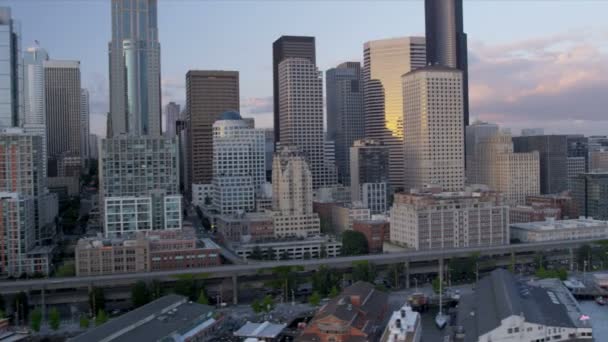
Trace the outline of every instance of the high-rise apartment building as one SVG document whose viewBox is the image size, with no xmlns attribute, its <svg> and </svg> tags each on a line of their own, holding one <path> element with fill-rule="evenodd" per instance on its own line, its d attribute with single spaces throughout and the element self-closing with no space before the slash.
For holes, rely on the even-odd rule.
<svg viewBox="0 0 608 342">
<path fill-rule="evenodd" d="M 46 108 L 47 136 L 47 150 L 49 162 L 55 161 L 49 169 L 49 176 L 65 175 L 70 176 L 76 176 L 80 175 L 81 141 L 82 136 L 81 111 L 81 78 L 79 61 L 55 60 L 44 61 L 45 102 Z M 67 170 L 57 170 L 61 167 L 56 165 L 63 165 L 67 159 L 74 166 Z"/>
<path fill-rule="evenodd" d="M 449 193 L 425 192 L 410 194 L 400 193 L 395 195 L 395 202 L 391 210 L 390 239 L 393 243 L 418 250 L 433 250 L 469 247 L 505 245 L 509 243 L 509 207 L 502 203 L 502 198 L 499 193 L 491 192 L 476 192 L 468 191 L 462 192 Z"/>
<path fill-rule="evenodd" d="M 180 114 L 180 105 L 173 102 L 169 102 L 165 107 L 165 136 L 171 138 L 176 137 L 176 122 L 178 121 Z"/>
<path fill-rule="evenodd" d="M 186 76 L 186 106 L 187 110 L 186 127 L 186 156 L 185 161 L 187 179 L 185 186 L 190 194 L 192 184 L 211 184 L 213 175 L 213 133 L 212 126 L 222 113 L 229 111 L 239 112 L 240 105 L 239 100 L 239 75 L 237 71 L 223 71 L 189 70 Z"/>
<path fill-rule="evenodd" d="M 540 160 L 540 177 L 541 187 L 540 189 L 542 194 L 556 194 L 568 189 L 568 162 L 567 135 L 540 135 L 538 136 L 513 137 L 514 147 L 514 152 L 529 152 L 538 151 Z"/>
<path fill-rule="evenodd" d="M 492 190 L 504 193 L 507 204 L 512 206 L 524 204 L 528 195 L 540 195 L 540 166 L 539 155 L 537 151 L 526 153 L 514 153 L 511 135 L 505 132 L 498 132 L 493 135 L 479 139 L 477 143 L 467 150 L 467 167 L 466 172 L 468 184 L 483 184 L 489 186 Z M 466 127 L 468 137 L 468 132 L 475 129 L 475 124 Z"/>
<path fill-rule="evenodd" d="M 404 140 L 403 99 L 401 75 L 426 65 L 426 50 L 424 37 L 404 37 L 398 38 L 370 41 L 364 44 L 364 66 L 362 72 L 364 94 L 365 134 L 366 138 L 380 141 L 390 148 L 390 179 L 393 190 L 404 186 L 404 159 L 403 144 Z"/>
<path fill-rule="evenodd" d="M 112 22 L 112 38 L 108 45 L 110 68 L 110 113 L 109 120 L 111 129 L 108 133 L 115 136 L 126 133 L 133 135 L 148 135 L 157 136 L 161 134 L 160 44 L 158 38 L 157 7 L 157 0 L 142 0 L 138 1 L 124 0 L 111 0 Z"/>
<path fill-rule="evenodd" d="M 23 73 L 21 47 L 21 27 L 20 23 L 11 17 L 11 9 L 7 7 L 0 7 L 0 64 L 3 66 L 0 69 L 0 88 L 3 94 L 0 98 L 0 128 L 14 127 L 23 125 L 23 114 L 24 110 L 23 93 Z"/>
<path fill-rule="evenodd" d="M 368 139 L 356 140 L 350 150 L 351 200 L 354 202 L 361 201 L 365 207 L 369 208 L 373 214 L 382 213 L 386 211 L 388 207 L 388 198 L 390 194 L 389 181 L 389 160 L 390 154 L 389 147 L 379 141 Z"/>
<path fill-rule="evenodd" d="M 463 122 L 466 127 L 469 123 L 468 68 L 467 43 L 467 35 L 464 31 L 463 8 L 463 0 L 425 0 L 426 47 L 427 64 L 455 68 L 462 71 L 463 115 Z"/>
<path fill-rule="evenodd" d="M 251 128 L 247 122 L 241 118 L 239 113 L 231 111 L 223 113 L 213 125 L 213 206 L 222 215 L 245 211 L 255 211 L 255 196 L 265 181 L 265 132 L 260 129 Z"/>
<path fill-rule="evenodd" d="M 99 167 L 100 189 L 100 205 L 104 207 L 104 225 L 106 235 L 114 235 L 126 232 L 151 229 L 174 229 L 181 228 L 181 197 L 179 193 L 179 186 L 178 147 L 176 139 L 148 136 L 135 137 L 123 135 L 101 140 Z"/>
<path fill-rule="evenodd" d="M 332 186 L 331 181 L 336 178 L 331 176 L 335 171 L 332 165 L 328 165 L 325 157 L 324 146 L 322 78 L 315 64 L 308 59 L 302 58 L 289 58 L 284 60 L 278 65 L 279 85 L 279 108 L 280 116 L 279 120 L 280 138 L 280 146 L 296 146 L 306 158 L 311 170 L 314 189 Z"/>
<path fill-rule="evenodd" d="M 38 134 L 42 137 L 43 145 L 42 147 L 43 151 L 43 173 L 46 177 L 47 171 L 47 144 L 46 111 L 44 72 L 44 62 L 49 60 L 48 53 L 42 48 L 37 46 L 28 48 L 24 53 L 23 65 L 24 75 L 23 79 L 24 109 L 24 120 L 23 127 L 26 132 Z"/>
<path fill-rule="evenodd" d="M 80 105 L 81 139 L 81 153 L 83 161 L 83 165 L 85 165 L 89 157 L 89 145 L 90 123 L 90 113 L 89 94 L 88 90 L 83 88 L 81 91 Z"/>
<path fill-rule="evenodd" d="M 273 162 L 273 192 L 274 230 L 275 237 L 304 236 L 318 235 L 320 231 L 320 220 L 317 214 L 313 212 L 313 175 L 305 157 L 296 147 L 283 145 L 280 150 L 275 154 Z"/>
<path fill-rule="evenodd" d="M 350 165 L 349 150 L 355 141 L 364 137 L 363 86 L 361 79 L 361 68 L 359 62 L 346 62 L 326 71 L 326 93 L 327 115 L 327 139 L 334 142 L 336 165 L 338 169 L 338 178 L 339 182 L 345 185 L 350 185 Z"/>
<path fill-rule="evenodd" d="M 312 62 L 312 64 L 316 65 L 315 37 L 297 36 L 282 36 L 273 43 L 273 95 L 274 117 L 273 115 L 275 144 L 280 142 L 280 116 L 279 93 L 279 64 L 284 60 L 288 58 L 305 58 Z"/>
<path fill-rule="evenodd" d="M 448 191 L 458 191 L 464 188 L 464 127 L 462 123 L 463 111 L 462 86 L 462 74 L 460 70 L 441 66 L 428 66 L 403 75 L 403 101 L 404 119 L 406 123 L 404 131 L 405 139 L 405 190 L 431 185 L 439 186 Z"/>
</svg>

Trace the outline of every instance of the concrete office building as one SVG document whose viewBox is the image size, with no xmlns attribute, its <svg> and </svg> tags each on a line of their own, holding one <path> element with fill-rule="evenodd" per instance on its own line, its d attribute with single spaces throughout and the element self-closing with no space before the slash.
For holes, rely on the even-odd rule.
<svg viewBox="0 0 608 342">
<path fill-rule="evenodd" d="M 122 134 L 159 136 L 161 132 L 161 97 L 160 45 L 158 37 L 157 8 L 157 0 L 145 0 L 136 2 L 127 0 L 111 0 L 112 38 L 108 45 L 109 57 L 110 103 L 109 128 L 108 137 Z"/>
<path fill-rule="evenodd" d="M 426 52 L 426 60 L 428 65 L 443 66 L 457 69 L 462 71 L 462 82 L 463 122 L 466 127 L 469 123 L 469 116 L 468 73 L 467 35 L 464 31 L 463 8 L 463 0 L 425 0 Z"/>
<path fill-rule="evenodd" d="M 338 180 L 341 184 L 350 185 L 350 165 L 349 150 L 355 141 L 363 138 L 365 133 L 364 128 L 363 95 L 363 85 L 361 77 L 361 67 L 359 62 L 346 62 L 326 71 L 326 94 L 327 116 L 327 139 L 334 142 L 336 165 L 338 169 Z"/>
<path fill-rule="evenodd" d="M 414 192 L 410 194 L 399 193 L 395 195 L 395 202 L 391 210 L 390 231 L 390 239 L 392 243 L 416 250 L 426 250 L 505 245 L 509 243 L 509 207 L 503 203 L 501 194 L 493 192 L 477 192 L 469 190 L 462 192 L 439 192 L 430 190 L 425 192 Z"/>
<path fill-rule="evenodd" d="M 55 60 L 49 60 L 44 62 L 45 99 L 47 131 L 47 149 L 49 164 L 49 176 L 71 176 L 78 177 L 80 172 L 82 153 L 82 146 L 81 141 L 82 137 L 81 102 L 81 78 L 79 61 Z M 59 164 L 65 165 L 70 164 L 67 168 L 61 168 Z"/>
<path fill-rule="evenodd" d="M 293 146 L 298 147 L 308 161 L 312 174 L 313 188 L 316 189 L 331 186 L 331 181 L 335 179 L 333 165 L 327 165 L 324 151 L 325 145 L 323 127 L 323 109 L 322 78 L 315 64 L 306 58 L 289 58 L 283 60 L 278 67 L 279 82 L 280 140 L 281 146 Z"/>
<path fill-rule="evenodd" d="M 577 175 L 573 182 L 572 196 L 575 202 L 581 216 L 602 220 L 608 220 L 608 172 L 591 172 Z"/>
<path fill-rule="evenodd" d="M 508 205 L 519 205 L 524 204 L 527 196 L 540 194 L 540 182 L 539 157 L 538 152 L 518 153 L 513 153 L 513 144 L 511 135 L 505 132 L 499 132 L 491 136 L 480 139 L 471 149 L 467 150 L 468 160 L 466 172 L 468 184 L 483 184 L 489 186 L 493 190 L 503 193 Z M 473 126 L 467 126 L 467 132 Z"/>
<path fill-rule="evenodd" d="M 458 70 L 445 67 L 430 66 L 413 71 L 403 76 L 403 101 L 404 119 L 407 124 L 404 129 L 405 141 L 405 158 L 408 162 L 405 166 L 405 189 L 420 188 L 430 184 L 439 186 L 448 191 L 458 191 L 464 188 L 464 140 L 462 82 L 462 73 Z"/>
<path fill-rule="evenodd" d="M 373 214 L 382 213 L 386 211 L 388 207 L 388 198 L 391 193 L 389 168 L 390 148 L 380 141 L 368 139 L 355 141 L 350 150 L 351 201 L 361 201 L 365 207 L 369 208 Z"/>
<path fill-rule="evenodd" d="M 544 221 L 547 219 L 555 219 L 557 220 L 562 218 L 562 214 L 560 208 L 557 208 L 544 205 L 532 204 L 534 205 L 523 205 L 511 206 L 509 210 L 510 223 L 522 223 Z"/>
<path fill-rule="evenodd" d="M 166 137 L 172 138 L 176 136 L 176 123 L 179 118 L 180 112 L 180 105 L 173 102 L 169 102 L 165 107 L 165 129 L 164 133 Z"/>
<path fill-rule="evenodd" d="M 239 75 L 237 71 L 218 71 L 190 70 L 186 75 L 186 147 L 186 154 L 185 163 L 187 180 L 185 186 L 191 196 L 191 184 L 211 184 L 213 175 L 213 124 L 224 112 L 231 111 L 239 112 L 240 105 L 239 100 Z"/>
<path fill-rule="evenodd" d="M 90 157 L 89 153 L 90 149 L 89 145 L 90 125 L 90 108 L 89 91 L 86 89 L 81 89 L 80 111 L 81 135 L 81 153 L 83 161 L 82 165 L 84 166 L 87 165 L 87 162 Z"/>
<path fill-rule="evenodd" d="M 274 137 L 275 145 L 281 141 L 280 110 L 280 98 L 279 87 L 280 83 L 279 68 L 279 64 L 286 59 L 291 58 L 303 58 L 308 60 L 314 65 L 316 65 L 315 38 L 313 37 L 299 36 L 282 36 L 273 43 L 273 109 Z"/>
<path fill-rule="evenodd" d="M 608 149 L 601 148 L 601 149 L 590 151 L 588 155 L 589 159 L 589 172 L 604 172 L 608 171 Z"/>
<path fill-rule="evenodd" d="M 538 151 L 540 163 L 540 180 L 541 184 L 540 189 L 542 194 L 555 194 L 567 190 L 568 184 L 567 173 L 568 169 L 567 136 L 563 135 L 539 135 L 537 136 L 529 136 L 513 137 L 514 147 L 514 152 L 518 153 Z"/>
<path fill-rule="evenodd" d="M 242 119 L 239 113 L 233 111 L 229 111 L 222 114 L 213 125 L 213 207 L 222 215 L 243 211 L 254 211 L 256 194 L 265 182 L 265 132 L 251 127 L 246 121 Z"/>
<path fill-rule="evenodd" d="M 0 62 L 3 66 L 0 72 L 0 87 L 3 91 L 3 95 L 0 99 L 0 128 L 4 128 L 20 126 L 24 123 L 23 70 L 23 64 L 21 46 L 21 27 L 20 23 L 12 18 L 10 7 L 0 7 L 0 48 Z"/>
<path fill-rule="evenodd" d="M 100 184 L 100 203 L 108 204 L 121 203 L 129 198 L 136 197 L 149 198 L 152 204 L 152 229 L 164 229 L 181 228 L 181 203 L 179 192 L 179 182 L 178 151 L 176 138 L 168 138 L 147 136 L 135 137 L 122 135 L 101 141 L 99 168 Z M 118 228 L 112 228 L 107 225 L 111 222 L 115 223 L 124 221 L 124 216 L 119 212 L 112 215 L 116 215 L 116 220 L 105 221 L 106 234 L 122 230 Z M 167 221 L 167 214 L 177 212 L 179 213 L 179 225 L 175 225 L 172 221 Z M 147 229 L 147 226 L 136 226 L 128 230 Z M 133 223 L 129 223 L 129 227 L 133 227 Z M 123 213 L 129 216 L 128 211 Z"/>
<path fill-rule="evenodd" d="M 371 41 L 364 43 L 364 66 L 362 72 L 364 95 L 365 131 L 365 137 L 379 141 L 389 147 L 390 155 L 390 162 L 389 166 L 391 187 L 395 190 L 404 186 L 404 154 L 403 150 L 404 136 L 403 96 L 401 75 L 426 65 L 426 50 L 424 37 L 404 37 L 398 38 Z"/>
</svg>

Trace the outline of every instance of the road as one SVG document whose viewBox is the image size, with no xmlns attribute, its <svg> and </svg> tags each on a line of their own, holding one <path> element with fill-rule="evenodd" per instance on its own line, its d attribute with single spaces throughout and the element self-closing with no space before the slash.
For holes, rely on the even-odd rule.
<svg viewBox="0 0 608 342">
<path fill-rule="evenodd" d="M 343 268 L 352 267 L 353 262 L 366 261 L 380 265 L 408 262 L 416 262 L 463 257 L 469 256 L 473 253 L 478 253 L 482 256 L 492 256 L 536 252 L 543 250 L 574 248 L 600 240 L 594 239 L 592 240 L 579 240 L 559 241 L 487 247 L 465 248 L 435 251 L 417 251 L 397 253 L 341 257 L 321 259 L 277 261 L 261 262 L 253 264 L 229 265 L 181 270 L 92 276 L 5 281 L 0 282 L 0 293 L 14 293 L 27 290 L 58 289 L 67 289 L 92 286 L 106 286 L 132 284 L 139 280 L 149 281 L 154 279 L 159 280 L 175 279 L 176 276 L 185 274 L 202 275 L 207 279 L 236 277 L 244 275 L 254 275 L 263 270 L 281 266 L 302 266 L 306 270 L 313 270 L 324 264 L 330 268 Z"/>
</svg>

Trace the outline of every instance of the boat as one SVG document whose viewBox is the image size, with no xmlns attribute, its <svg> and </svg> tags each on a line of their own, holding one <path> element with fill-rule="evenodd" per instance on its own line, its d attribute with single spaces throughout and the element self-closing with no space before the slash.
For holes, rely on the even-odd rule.
<svg viewBox="0 0 608 342">
<path fill-rule="evenodd" d="M 450 317 L 441 311 L 436 315 L 435 320 L 435 322 L 436 326 L 440 329 L 442 329 L 447 325 L 449 318 Z"/>
<path fill-rule="evenodd" d="M 435 318 L 435 322 L 436 326 L 440 329 L 442 329 L 447 325 L 449 318 L 449 316 L 443 313 L 443 289 L 442 285 L 443 281 L 443 277 L 442 262 L 440 262 L 439 267 L 439 311 Z"/>
<path fill-rule="evenodd" d="M 605 298 L 601 296 L 599 296 L 595 298 L 596 303 L 600 305 L 605 305 L 607 302 Z"/>
</svg>

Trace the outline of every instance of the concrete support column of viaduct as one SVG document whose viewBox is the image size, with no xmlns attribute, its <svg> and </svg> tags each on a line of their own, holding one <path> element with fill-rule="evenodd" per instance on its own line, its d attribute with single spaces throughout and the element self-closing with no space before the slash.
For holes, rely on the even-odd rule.
<svg viewBox="0 0 608 342">
<path fill-rule="evenodd" d="M 233 299 L 233 304 L 236 305 L 238 304 L 238 280 L 236 275 L 233 275 L 232 278 Z"/>
</svg>

